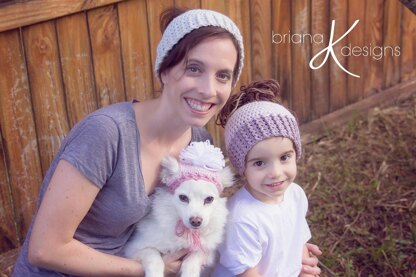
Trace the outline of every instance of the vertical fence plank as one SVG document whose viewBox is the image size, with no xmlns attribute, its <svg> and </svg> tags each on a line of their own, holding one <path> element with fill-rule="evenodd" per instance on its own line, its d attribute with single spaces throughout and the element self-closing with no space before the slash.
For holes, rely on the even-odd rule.
<svg viewBox="0 0 416 277">
<path fill-rule="evenodd" d="M 396 56 L 395 49 L 396 47 L 400 47 L 401 39 L 401 8 L 402 4 L 398 1 L 385 1 L 384 10 L 384 16 L 383 33 L 384 35 L 382 47 L 383 47 L 382 52 L 384 78 L 384 88 L 387 88 L 399 83 L 400 79 L 400 56 Z"/>
<path fill-rule="evenodd" d="M 179 8 L 188 10 L 189 9 L 199 9 L 201 6 L 201 4 L 200 0 L 174 0 L 174 5 Z"/>
<path fill-rule="evenodd" d="M 98 107 L 95 90 L 91 51 L 89 42 L 87 21 L 85 13 L 80 13 L 74 15 L 65 17 L 57 20 L 57 24 L 58 42 L 60 51 L 60 55 L 65 91 L 69 122 L 69 127 L 73 126 L 89 113 L 97 109 Z"/>
<path fill-rule="evenodd" d="M 401 77 L 402 81 L 406 81 L 411 79 L 416 78 L 416 17 L 407 7 L 402 7 L 403 11 L 402 26 L 401 24 L 402 32 L 402 36 L 401 51 L 400 55 L 401 59 Z"/>
<path fill-rule="evenodd" d="M 289 94 L 292 90 L 291 77 L 292 66 L 291 61 L 291 45 L 290 40 L 287 39 L 287 34 L 289 34 L 291 29 L 291 1 L 281 0 L 273 0 L 272 5 L 272 27 L 271 40 L 273 56 L 273 77 L 280 83 L 282 99 L 285 105 L 289 105 Z"/>
<path fill-rule="evenodd" d="M 250 3 L 251 15 L 252 35 L 252 39 L 251 43 L 252 51 L 253 80 L 268 79 L 272 77 L 272 71 L 271 73 L 272 66 L 270 62 L 272 60 L 271 27 L 271 2 L 262 0 L 252 0 Z"/>
<path fill-rule="evenodd" d="M 228 1 L 214 0 L 201 0 L 201 7 L 204 9 L 214 10 L 222 13 L 226 13 L 227 7 L 226 2 Z"/>
<path fill-rule="evenodd" d="M 248 84 L 252 80 L 251 59 L 251 28 L 250 30 L 251 23 L 250 10 L 249 5 L 249 1 L 243 0 L 237 0 L 231 1 L 230 12 L 230 17 L 236 24 L 239 28 L 242 36 L 244 45 L 244 66 L 239 81 L 236 85 L 233 91 L 238 91 L 242 84 Z"/>
<path fill-rule="evenodd" d="M 334 111 L 340 108 L 345 106 L 347 102 L 347 78 L 348 74 L 341 69 L 334 59 L 331 58 L 329 63 L 330 81 L 330 111 Z M 347 0 L 331 0 L 330 3 L 330 16 L 331 20 L 335 20 L 334 37 L 334 41 L 341 37 L 347 30 Z M 348 68 L 346 64 L 347 60 L 345 56 L 342 55 L 341 50 L 342 47 L 347 45 L 347 39 L 345 38 L 334 46 L 334 51 L 336 55 L 338 61 L 344 68 Z"/>
<path fill-rule="evenodd" d="M 309 120 L 310 116 L 311 99 L 310 90 L 311 81 L 309 63 L 311 59 L 311 45 L 310 41 L 305 39 L 303 42 L 297 43 L 291 43 L 292 81 L 292 89 L 290 97 L 293 111 L 294 109 L 300 122 L 305 122 Z M 310 0 L 298 0 L 296 1 L 292 1 L 292 9 L 291 13 L 292 21 L 292 34 L 310 34 Z M 294 37 L 295 41 L 298 42 L 299 38 Z"/>
<path fill-rule="evenodd" d="M 168 8 L 173 7 L 174 3 L 173 0 L 158 1 L 146 0 L 147 6 L 148 24 L 149 32 L 149 37 L 147 38 L 150 43 L 149 45 L 151 53 L 152 71 L 153 73 L 155 68 L 156 50 L 158 44 L 161 38 L 160 21 L 159 21 L 161 13 Z M 156 78 L 154 74 L 152 74 L 153 78 L 153 97 L 157 97 L 160 93 L 161 87 L 158 78 Z"/>
<path fill-rule="evenodd" d="M 54 156 L 57 152 L 65 135 L 66 135 L 69 129 L 67 119 L 62 80 L 56 34 L 54 22 L 50 21 L 42 24 L 33 25 L 23 30 L 24 39 L 28 68 L 29 79 L 35 117 L 37 135 L 40 151 L 41 162 L 43 174 L 45 174 Z"/>
<path fill-rule="evenodd" d="M 120 28 L 121 43 L 123 60 L 124 76 L 126 83 L 126 94 L 128 100 L 134 99 L 144 100 L 152 98 L 153 85 L 152 82 L 153 73 L 150 56 L 149 43 L 147 39 L 143 39 L 149 37 L 146 8 L 146 2 L 143 0 L 138 1 L 129 1 L 123 2 L 118 5 Z"/>
<path fill-rule="evenodd" d="M 121 59 L 120 40 L 117 17 L 117 12 L 114 6 L 107 6 L 105 7 L 96 9 L 88 12 L 88 19 L 93 55 L 94 72 L 98 97 L 99 106 L 105 106 L 117 102 L 126 100 L 123 80 Z"/>
<path fill-rule="evenodd" d="M 365 74 L 363 65 L 368 61 L 369 57 L 363 55 L 362 48 L 363 50 L 365 39 L 364 34 L 366 24 L 365 17 L 366 1 L 358 0 L 348 0 L 348 28 L 353 25 L 356 20 L 360 20 L 354 29 L 348 36 L 348 42 L 349 44 L 347 62 L 349 71 L 360 76 L 360 78 L 348 77 L 347 82 L 347 97 L 348 103 L 352 103 L 356 102 L 362 98 L 362 93 Z M 353 52 L 354 49 L 361 50 L 357 53 Z"/>
<path fill-rule="evenodd" d="M 36 207 L 37 196 L 42 178 L 42 174 L 40 162 L 39 153 L 28 81 L 22 45 L 20 39 L 19 32 L 16 30 L 0 33 L 0 123 L 4 158 L 0 163 L 7 161 L 6 168 L 8 177 L 8 181 L 2 177 L 2 187 L 8 183 L 13 198 L 14 208 L 5 202 L 1 205 L 5 208 L 10 207 L 7 221 L 1 221 L 14 246 L 18 246 L 21 240 L 25 235 Z M 42 68 L 37 67 L 36 71 L 40 71 L 45 74 Z M 14 220 L 9 217 L 14 216 Z M 16 224 L 17 226 L 17 236 L 16 234 Z M 4 191 L 2 188 L 2 195 Z"/>
<path fill-rule="evenodd" d="M 19 238 L 16 226 L 17 226 L 15 210 L 13 203 L 12 195 L 11 190 L 11 185 L 8 177 L 6 160 L 4 147 L 2 137 L 1 119 L 0 122 L 0 204 L 0 222 L 3 222 L 0 226 L 0 253 L 13 249 L 19 246 Z"/>
<path fill-rule="evenodd" d="M 311 70 L 311 106 L 312 110 L 311 119 L 314 119 L 326 114 L 329 112 L 329 63 L 327 60 L 323 65 L 324 58 L 326 53 L 322 53 L 314 62 L 314 66 L 322 65 L 321 69 Z M 311 33 L 313 42 L 311 48 L 312 54 L 312 58 L 328 45 L 330 30 L 329 9 L 329 0 L 316 0 L 311 2 Z"/>
<path fill-rule="evenodd" d="M 383 27 L 383 0 L 367 0 L 366 3 L 366 10 L 365 39 L 366 37 L 365 45 L 373 47 L 378 46 L 382 46 L 383 42 L 383 33 L 382 35 Z M 383 83 L 383 59 L 378 60 L 372 55 L 366 59 L 367 61 L 364 66 L 365 66 L 365 75 L 363 79 L 364 84 L 363 97 L 364 98 L 375 92 L 379 91 L 382 87 Z"/>
</svg>

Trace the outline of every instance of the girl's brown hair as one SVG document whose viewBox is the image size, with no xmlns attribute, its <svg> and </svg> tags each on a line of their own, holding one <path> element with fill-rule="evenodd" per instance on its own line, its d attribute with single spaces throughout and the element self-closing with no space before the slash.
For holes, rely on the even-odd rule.
<svg viewBox="0 0 416 277">
<path fill-rule="evenodd" d="M 238 42 L 231 33 L 220 27 L 211 26 L 207 26 L 194 30 L 186 35 L 171 49 L 163 60 L 159 68 L 158 76 L 160 81 L 163 72 L 175 66 L 187 57 L 190 50 L 207 38 L 231 38 L 237 52 L 237 60 L 233 72 L 233 84 L 237 80 L 238 68 L 241 58 L 239 52 Z M 160 25 L 162 34 L 173 19 L 185 12 L 185 10 L 174 8 L 169 8 L 162 13 L 160 19 Z"/>
<path fill-rule="evenodd" d="M 246 86 L 241 86 L 239 92 L 231 96 L 225 105 L 217 116 L 216 120 L 216 124 L 224 127 L 232 113 L 245 104 L 250 103 L 256 101 L 267 101 L 276 103 L 281 104 L 280 86 L 277 81 L 271 79 L 269 80 L 265 80 L 253 82 Z"/>
</svg>

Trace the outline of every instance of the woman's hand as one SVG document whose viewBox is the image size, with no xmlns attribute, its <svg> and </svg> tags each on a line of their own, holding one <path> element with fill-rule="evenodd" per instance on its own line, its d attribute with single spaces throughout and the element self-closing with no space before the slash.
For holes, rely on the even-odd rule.
<svg viewBox="0 0 416 277">
<path fill-rule="evenodd" d="M 309 252 L 311 253 L 310 257 L 306 257 L 304 256 L 302 260 L 302 267 L 301 274 L 310 274 L 315 276 L 320 274 L 321 272 L 320 268 L 318 266 L 319 261 L 317 257 L 315 256 L 318 256 L 322 254 L 322 252 L 317 245 L 306 243 L 306 247 Z"/>
<path fill-rule="evenodd" d="M 168 254 L 163 255 L 162 259 L 163 259 L 165 266 L 165 273 L 164 271 L 165 276 L 177 276 L 180 270 L 182 263 L 182 262 L 185 257 L 189 252 L 189 250 L 185 249 L 183 249 L 179 251 L 174 253 Z"/>
</svg>

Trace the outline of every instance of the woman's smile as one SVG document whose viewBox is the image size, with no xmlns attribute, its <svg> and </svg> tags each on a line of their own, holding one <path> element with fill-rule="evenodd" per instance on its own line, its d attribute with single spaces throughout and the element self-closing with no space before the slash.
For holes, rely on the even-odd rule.
<svg viewBox="0 0 416 277">
<path fill-rule="evenodd" d="M 199 113 L 197 114 L 203 113 L 203 114 L 207 113 L 214 104 L 201 101 L 191 98 L 185 98 L 185 100 L 189 107 L 191 108 L 192 112 Z"/>
</svg>

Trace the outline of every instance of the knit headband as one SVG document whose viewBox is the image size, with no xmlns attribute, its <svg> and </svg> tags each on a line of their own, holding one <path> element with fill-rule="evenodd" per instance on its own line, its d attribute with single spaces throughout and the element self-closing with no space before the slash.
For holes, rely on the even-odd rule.
<svg viewBox="0 0 416 277">
<path fill-rule="evenodd" d="M 210 10 L 194 9 L 186 12 L 178 16 L 171 21 L 164 32 L 158 45 L 155 66 L 155 72 L 158 77 L 160 66 L 171 49 L 187 34 L 196 29 L 207 26 L 214 26 L 223 28 L 231 34 L 235 38 L 238 43 L 240 61 L 237 70 L 238 73 L 235 82 L 235 84 L 238 80 L 242 70 L 244 61 L 244 50 L 242 37 L 238 28 L 230 18 L 220 13 Z"/>
<path fill-rule="evenodd" d="M 209 140 L 203 142 L 193 142 L 187 147 L 181 151 L 179 158 L 179 172 L 172 178 L 166 184 L 170 192 L 173 193 L 184 181 L 191 180 L 203 180 L 211 183 L 215 185 L 219 193 L 222 193 L 223 187 L 220 181 L 219 172 L 224 168 L 225 164 L 224 157 L 220 149 L 210 144 Z"/>
<path fill-rule="evenodd" d="M 265 139 L 272 137 L 283 137 L 291 139 L 294 144 L 297 159 L 301 158 L 301 143 L 299 129 L 295 118 L 286 108 L 279 104 L 266 101 L 256 101 L 244 105 L 238 108 L 229 118 L 225 126 L 225 142 L 226 148 L 230 161 L 239 174 L 243 175 L 245 168 L 245 159 L 247 154 L 255 144 Z"/>
</svg>

